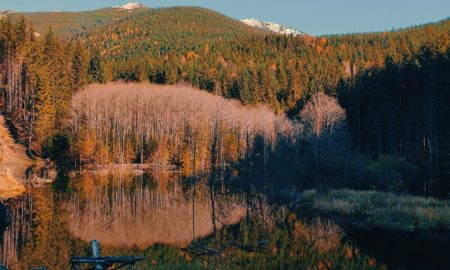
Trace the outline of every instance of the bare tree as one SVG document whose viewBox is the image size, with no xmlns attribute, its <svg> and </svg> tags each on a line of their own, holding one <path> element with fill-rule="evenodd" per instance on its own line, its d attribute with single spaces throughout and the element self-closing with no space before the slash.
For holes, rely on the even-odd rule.
<svg viewBox="0 0 450 270">
<path fill-rule="evenodd" d="M 300 113 L 301 125 L 301 137 L 310 144 L 316 169 L 317 170 L 321 161 L 330 153 L 337 144 L 342 143 L 340 140 L 346 127 L 346 115 L 345 111 L 334 97 L 327 96 L 326 94 L 319 92 L 313 96 Z"/>
<path fill-rule="evenodd" d="M 77 93 L 72 100 L 72 110 L 71 127 L 77 142 L 82 146 L 94 143 L 97 151 L 89 151 L 95 155 L 91 160 L 100 164 L 111 163 L 122 164 L 132 162 L 181 163 L 187 174 L 211 170 L 213 166 L 223 168 L 227 163 L 238 162 L 240 157 L 246 156 L 246 152 L 250 150 L 256 137 L 263 137 L 266 151 L 275 146 L 278 137 L 292 136 L 292 123 L 282 115 L 277 115 L 265 106 L 256 107 L 244 106 L 237 101 L 229 100 L 186 86 L 160 86 L 148 84 L 119 84 L 92 85 Z M 153 142 L 157 145 L 148 161 L 145 157 L 145 146 Z"/>
</svg>

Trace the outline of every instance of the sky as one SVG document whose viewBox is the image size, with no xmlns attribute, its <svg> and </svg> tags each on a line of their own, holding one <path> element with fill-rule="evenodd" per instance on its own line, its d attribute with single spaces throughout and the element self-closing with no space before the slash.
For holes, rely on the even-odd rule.
<svg viewBox="0 0 450 270">
<path fill-rule="evenodd" d="M 450 17 L 450 0 L 133 0 L 143 4 L 148 7 L 187 6 L 199 6 L 212 9 L 237 19 L 252 18 L 284 24 L 313 35 L 335 34 L 391 30 L 440 20 Z M 4 0 L 0 0 L 0 10 L 29 11 L 50 11 L 54 10 L 75 11 L 87 10 L 124 4 L 132 0 Z"/>
</svg>

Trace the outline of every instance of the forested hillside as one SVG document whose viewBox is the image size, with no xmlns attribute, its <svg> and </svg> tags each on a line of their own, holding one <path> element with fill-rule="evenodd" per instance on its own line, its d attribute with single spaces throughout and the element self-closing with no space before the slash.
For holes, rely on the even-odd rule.
<svg viewBox="0 0 450 270">
<path fill-rule="evenodd" d="M 142 7 L 137 9 L 129 10 L 114 8 L 105 8 L 96 10 L 80 12 L 52 11 L 46 12 L 8 13 L 4 16 L 13 21 L 19 21 L 23 16 L 34 31 L 36 36 L 39 37 L 45 34 L 51 28 L 54 32 L 64 36 L 69 36 L 73 34 L 78 34 L 99 26 L 126 19 L 143 13 L 149 10 L 149 8 Z"/>
<path fill-rule="evenodd" d="M 224 97 L 238 99 L 244 104 L 266 104 L 278 113 L 285 113 L 293 120 L 301 120 L 301 112 L 312 95 L 322 92 L 337 97 L 347 113 L 350 145 L 357 153 L 374 159 L 378 173 L 396 173 L 415 180 L 427 194 L 442 194 L 449 184 L 450 170 L 448 158 L 450 151 L 450 128 L 445 119 L 449 112 L 448 103 L 450 87 L 448 78 L 449 70 L 450 20 L 391 32 L 315 37 L 310 36 L 300 37 L 273 35 L 248 27 L 241 23 L 211 11 L 198 8 L 169 8 L 152 10 L 102 26 L 96 26 L 86 33 L 81 33 L 69 41 L 63 41 L 50 31 L 42 38 L 36 39 L 25 19 L 12 24 L 7 18 L 0 23 L 0 61 L 1 89 L 4 109 L 16 125 L 24 142 L 37 154 L 47 156 L 56 148 L 71 144 L 73 139 L 67 130 L 71 98 L 80 89 L 91 82 L 127 81 L 169 84 L 184 82 Z M 404 158 L 416 168 L 406 173 L 394 162 Z"/>
<path fill-rule="evenodd" d="M 334 94 L 340 82 L 350 79 L 368 68 L 383 67 L 388 58 L 396 64 L 411 60 L 419 54 L 423 47 L 431 45 L 441 47 L 441 54 L 448 46 L 448 35 L 449 21 L 399 31 L 374 34 L 361 34 L 325 37 L 294 37 L 275 35 L 256 35 L 235 28 L 237 23 L 203 9 L 179 8 L 168 8 L 150 12 L 132 20 L 115 23 L 107 26 L 90 34 L 86 43 L 100 50 L 106 61 L 110 63 L 113 79 L 130 81 L 143 80 L 160 83 L 169 84 L 182 80 L 201 88 L 228 97 L 237 98 L 246 103 L 252 104 L 261 102 L 269 104 L 275 109 L 296 113 L 301 105 L 298 101 L 309 97 L 313 92 L 324 91 Z"/>
</svg>

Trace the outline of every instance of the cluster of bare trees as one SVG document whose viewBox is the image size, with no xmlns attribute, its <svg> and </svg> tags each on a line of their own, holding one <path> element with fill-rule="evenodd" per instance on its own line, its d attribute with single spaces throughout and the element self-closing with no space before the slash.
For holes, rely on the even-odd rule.
<svg viewBox="0 0 450 270">
<path fill-rule="evenodd" d="M 241 162 L 242 168 L 262 163 L 264 167 L 274 158 L 294 157 L 289 164 L 277 164 L 285 169 L 296 165 L 298 161 L 309 161 L 308 168 L 317 172 L 323 163 L 334 158 L 345 150 L 347 135 L 346 113 L 335 98 L 322 93 L 313 95 L 300 113 L 297 122 L 288 121 L 283 115 L 277 115 L 267 107 L 242 106 L 238 101 L 229 100 L 184 85 L 162 86 L 147 84 L 129 84 L 118 83 L 102 85 L 93 84 L 76 94 L 72 100 L 71 128 L 75 139 L 75 152 L 82 163 L 101 164 L 153 163 L 175 165 L 183 169 L 186 174 L 193 175 L 203 172 L 212 172 L 229 164 Z M 298 148 L 305 149 L 299 155 Z"/>
<path fill-rule="evenodd" d="M 76 94 L 72 100 L 72 111 L 71 126 L 77 145 L 80 161 L 104 164 L 109 163 L 123 164 L 133 162 L 143 163 L 152 162 L 179 164 L 189 172 L 207 171 L 212 166 L 221 166 L 227 163 L 240 161 L 250 155 L 255 138 L 262 138 L 266 152 L 273 148 L 280 137 L 288 137 L 293 135 L 293 124 L 283 116 L 277 115 L 266 107 L 245 107 L 237 101 L 228 100 L 187 86 L 160 86 L 148 84 L 127 84 L 118 83 L 103 85 L 91 85 Z"/>
</svg>

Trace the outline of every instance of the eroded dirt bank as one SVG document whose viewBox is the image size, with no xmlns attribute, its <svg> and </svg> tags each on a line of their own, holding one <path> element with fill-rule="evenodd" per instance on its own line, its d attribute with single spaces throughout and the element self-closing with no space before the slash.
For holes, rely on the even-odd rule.
<svg viewBox="0 0 450 270">
<path fill-rule="evenodd" d="M 32 164 L 32 160 L 27 156 L 25 147 L 15 142 L 11 134 L 6 125 L 4 116 L 0 114 L 0 199 L 6 199 L 20 195 L 25 191 L 25 187 L 21 179 L 23 179 L 27 168 Z"/>
</svg>

